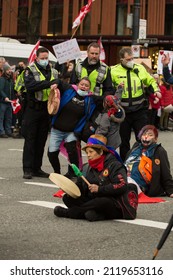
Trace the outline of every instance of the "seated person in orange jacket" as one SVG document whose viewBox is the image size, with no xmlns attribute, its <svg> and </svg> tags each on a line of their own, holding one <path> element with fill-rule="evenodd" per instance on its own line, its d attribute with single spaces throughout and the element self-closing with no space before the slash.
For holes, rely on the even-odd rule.
<svg viewBox="0 0 173 280">
<path fill-rule="evenodd" d="M 134 180 L 139 188 L 148 196 L 152 197 L 166 195 L 173 198 L 173 179 L 170 170 L 170 165 L 166 151 L 161 145 L 157 143 L 158 136 L 158 132 L 155 126 L 151 125 L 145 125 L 141 130 L 138 136 L 140 140 L 140 143 L 136 142 L 128 154 L 125 162 L 128 172 L 128 176 Z"/>
</svg>

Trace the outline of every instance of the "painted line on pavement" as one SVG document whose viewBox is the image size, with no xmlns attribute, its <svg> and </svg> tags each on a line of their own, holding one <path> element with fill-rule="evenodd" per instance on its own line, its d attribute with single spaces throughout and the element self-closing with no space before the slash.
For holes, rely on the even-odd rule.
<svg viewBox="0 0 173 280">
<path fill-rule="evenodd" d="M 166 229 L 168 223 L 158 222 L 150 220 L 140 219 L 136 218 L 138 219 L 132 220 L 113 220 L 116 222 L 120 222 L 132 224 L 137 225 L 143 226 L 156 228 L 161 229 Z M 33 205 L 38 206 L 40 206 L 48 208 L 52 208 L 52 209 L 56 206 L 62 206 L 66 208 L 67 208 L 64 204 L 60 203 L 49 202 L 45 201 L 19 201 L 20 203 Z M 173 228 L 170 230 L 173 231 Z"/>
<path fill-rule="evenodd" d="M 9 180 L 7 178 L 1 177 L 0 176 L 0 180 Z"/>
<path fill-rule="evenodd" d="M 34 185 L 46 187 L 57 188 L 59 188 L 54 184 L 43 183 L 35 182 L 24 182 L 25 184 Z"/>
<path fill-rule="evenodd" d="M 7 149 L 10 151 L 22 151 L 23 153 L 23 149 Z"/>
<path fill-rule="evenodd" d="M 0 196 L 3 196 L 3 194 L 0 194 Z"/>
<path fill-rule="evenodd" d="M 54 202 L 42 201 L 19 201 L 20 203 L 29 204 L 33 205 L 40 206 L 48 208 L 50 208 L 54 209 L 54 207 L 58 205 L 59 206 L 63 206 L 67 208 L 66 206 L 62 204 L 58 204 Z"/>
</svg>

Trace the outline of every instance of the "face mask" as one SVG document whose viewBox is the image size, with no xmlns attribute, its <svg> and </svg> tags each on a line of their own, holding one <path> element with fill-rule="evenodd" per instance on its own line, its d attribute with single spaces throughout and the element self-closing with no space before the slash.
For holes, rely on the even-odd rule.
<svg viewBox="0 0 173 280">
<path fill-rule="evenodd" d="M 126 63 L 126 67 L 131 68 L 132 69 L 134 65 L 134 61 L 129 61 Z"/>
<path fill-rule="evenodd" d="M 83 96 L 84 96 L 88 95 L 88 91 L 84 91 L 79 89 L 77 91 L 78 95 Z"/>
<path fill-rule="evenodd" d="M 46 67 L 48 64 L 48 60 L 44 59 L 39 59 L 41 60 L 37 63 L 44 68 L 46 68 Z"/>
</svg>

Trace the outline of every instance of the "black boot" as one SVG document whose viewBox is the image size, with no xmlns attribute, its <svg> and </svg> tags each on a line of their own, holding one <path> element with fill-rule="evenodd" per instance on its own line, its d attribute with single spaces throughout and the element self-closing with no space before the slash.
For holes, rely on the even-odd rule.
<svg viewBox="0 0 173 280">
<path fill-rule="evenodd" d="M 47 153 L 50 162 L 53 168 L 55 173 L 59 173 L 60 175 L 60 163 L 58 155 L 59 155 L 59 150 L 54 152 L 49 152 L 49 149 L 48 151 L 48 155 Z"/>
<path fill-rule="evenodd" d="M 78 168 L 79 166 L 78 150 L 77 147 L 77 141 L 74 141 L 66 143 L 64 145 L 67 151 L 70 163 L 71 163 L 75 164 Z M 68 172 L 64 175 L 67 177 L 70 179 L 71 179 L 76 176 L 71 166 L 69 164 L 68 167 Z"/>
</svg>

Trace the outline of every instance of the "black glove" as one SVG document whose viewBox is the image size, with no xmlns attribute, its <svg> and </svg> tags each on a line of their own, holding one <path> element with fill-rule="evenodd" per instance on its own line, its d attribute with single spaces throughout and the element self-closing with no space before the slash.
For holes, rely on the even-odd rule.
<svg viewBox="0 0 173 280">
<path fill-rule="evenodd" d="M 51 81 L 50 82 L 50 86 L 54 84 L 58 84 L 57 85 L 59 84 L 59 79 L 55 79 Z"/>
</svg>

